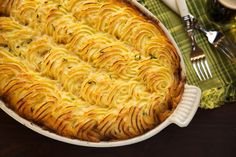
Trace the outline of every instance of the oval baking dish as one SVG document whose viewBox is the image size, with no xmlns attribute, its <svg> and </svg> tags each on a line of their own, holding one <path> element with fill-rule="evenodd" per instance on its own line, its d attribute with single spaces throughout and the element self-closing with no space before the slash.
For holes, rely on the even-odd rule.
<svg viewBox="0 0 236 157">
<path fill-rule="evenodd" d="M 44 129 L 41 127 L 21 117 L 12 110 L 5 105 L 1 100 L 0 102 L 0 108 L 10 116 L 20 123 L 40 134 L 59 141 L 76 145 L 92 147 L 113 147 L 127 145 L 139 142 L 144 140 L 153 136 L 159 132 L 172 123 L 176 124 L 181 127 L 187 126 L 190 122 L 195 114 L 200 102 L 201 92 L 199 88 L 197 87 L 185 84 L 184 91 L 180 102 L 177 106 L 173 113 L 164 121 L 160 124 L 151 130 L 143 134 L 136 137 L 125 140 L 111 141 L 92 142 L 79 140 L 80 139 L 73 139 L 66 137 L 61 136 L 57 134 Z M 151 20 L 162 29 L 165 34 L 169 39 L 176 49 L 181 60 L 180 63 L 182 69 L 181 74 L 184 79 L 186 77 L 185 66 L 183 62 L 183 59 L 177 45 L 171 35 L 162 23 L 150 12 L 144 7 L 140 4 L 134 0 L 127 0 L 125 2 L 139 10 L 144 15 Z"/>
</svg>

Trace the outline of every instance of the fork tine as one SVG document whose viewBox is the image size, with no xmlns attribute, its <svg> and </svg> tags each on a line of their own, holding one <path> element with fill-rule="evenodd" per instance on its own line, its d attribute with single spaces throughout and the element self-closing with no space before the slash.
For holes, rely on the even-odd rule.
<svg viewBox="0 0 236 157">
<path fill-rule="evenodd" d="M 214 48 L 215 47 L 220 51 L 218 52 L 223 52 L 224 56 L 225 54 L 227 58 L 228 57 L 232 62 L 235 57 L 236 59 L 236 44 L 234 43 L 233 42 L 233 41 L 229 39 L 225 36 L 223 36 L 223 37 L 213 43 L 214 44 Z"/>
<path fill-rule="evenodd" d="M 209 65 L 206 58 L 205 58 L 201 60 L 202 69 L 204 70 L 204 73 L 207 78 L 208 79 L 212 78 L 212 74 L 211 71 L 209 67 Z"/>
<path fill-rule="evenodd" d="M 206 58 L 202 58 L 197 60 L 196 60 L 192 62 L 193 67 L 197 75 L 200 80 L 200 81 L 205 80 L 212 78 L 212 74 L 211 72 L 207 61 Z"/>
<path fill-rule="evenodd" d="M 204 72 L 204 74 L 206 77 L 206 79 L 209 79 L 210 78 L 208 74 L 207 69 L 204 63 L 205 63 L 205 59 L 201 59 L 199 62 L 201 63 L 201 66 Z"/>
<path fill-rule="evenodd" d="M 204 62 L 206 66 L 208 72 L 210 76 L 211 79 L 213 77 L 211 71 L 209 67 L 209 65 L 206 59 L 206 57 L 204 61 Z"/>
<path fill-rule="evenodd" d="M 232 61 L 232 58 L 234 58 L 234 54 L 233 56 L 232 52 L 229 51 L 225 48 L 221 46 L 218 46 L 219 50 L 221 50 L 221 52 L 222 52 L 227 56 L 225 57 L 229 57 L 227 58 Z"/>
<path fill-rule="evenodd" d="M 201 82 L 203 79 L 204 78 L 202 78 L 197 66 L 197 64 L 194 60 L 192 63 L 192 64 L 195 71 L 197 75 Z"/>
<path fill-rule="evenodd" d="M 202 59 L 198 59 L 200 60 L 197 60 L 197 63 L 198 69 L 204 81 L 205 79 L 206 81 L 206 78 L 204 74 L 202 69 L 201 62 Z"/>
</svg>

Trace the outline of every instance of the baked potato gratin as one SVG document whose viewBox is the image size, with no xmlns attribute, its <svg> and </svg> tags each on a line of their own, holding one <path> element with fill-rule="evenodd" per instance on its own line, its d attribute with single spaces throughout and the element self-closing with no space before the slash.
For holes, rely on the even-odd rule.
<svg viewBox="0 0 236 157">
<path fill-rule="evenodd" d="M 161 29 L 157 24 L 143 15 L 134 7 L 127 2 L 119 0 L 0 0 L 0 98 L 13 110 L 22 117 L 35 123 L 44 128 L 63 136 L 92 142 L 128 139 L 142 134 L 152 129 L 166 119 L 173 111 L 179 103 L 184 89 L 185 79 L 182 73 L 179 56 L 175 48 Z"/>
</svg>

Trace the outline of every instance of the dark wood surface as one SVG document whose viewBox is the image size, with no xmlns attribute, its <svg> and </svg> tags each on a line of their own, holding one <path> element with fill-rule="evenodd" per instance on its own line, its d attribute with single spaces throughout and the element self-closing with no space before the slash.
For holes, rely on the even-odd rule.
<svg viewBox="0 0 236 157">
<path fill-rule="evenodd" d="M 220 108 L 212 110 L 205 110 L 199 109 L 189 126 L 185 128 L 181 128 L 175 125 L 171 125 L 155 136 L 145 141 L 133 145 L 113 148 L 90 148 L 71 145 L 53 140 L 38 134 L 20 124 L 7 115 L 0 109 L 0 157 L 45 157 L 49 156 L 54 157 L 151 157 L 149 156 L 158 157 L 165 157 L 169 156 L 176 157 L 184 156 L 189 157 L 195 156 L 200 157 L 200 156 L 217 157 L 215 156 L 224 157 L 236 157 L 236 103 L 233 103 L 224 105 Z"/>
</svg>

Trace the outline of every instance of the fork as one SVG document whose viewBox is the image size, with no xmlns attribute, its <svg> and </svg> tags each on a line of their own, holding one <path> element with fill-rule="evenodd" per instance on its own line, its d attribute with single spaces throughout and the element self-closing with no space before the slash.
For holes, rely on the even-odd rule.
<svg viewBox="0 0 236 157">
<path fill-rule="evenodd" d="M 206 57 L 202 49 L 198 46 L 196 42 L 195 37 L 193 30 L 194 23 L 188 10 L 188 8 L 185 0 L 177 0 L 176 2 L 180 12 L 180 14 L 182 18 L 185 23 L 187 32 L 191 40 L 191 44 L 192 48 L 190 55 L 190 59 L 194 69 L 198 77 L 201 81 L 210 79 L 211 77 L 212 79 L 212 74 L 208 63 L 206 59 Z"/>
<path fill-rule="evenodd" d="M 209 43 L 213 45 L 219 52 L 223 52 L 223 53 L 229 60 L 233 61 L 234 58 L 236 58 L 236 45 L 230 40 L 222 33 L 218 31 L 209 31 L 205 29 L 202 25 L 197 22 L 198 21 L 193 18 L 194 23 L 194 27 L 203 32 L 207 38 Z"/>
<path fill-rule="evenodd" d="M 206 59 L 206 57 L 203 51 L 196 43 L 194 36 L 194 34 L 189 32 L 190 33 L 188 33 L 191 39 L 192 50 L 190 54 L 190 59 L 194 69 L 198 77 L 201 81 L 203 80 L 207 80 L 211 78 L 212 78 L 212 76 L 208 63 Z"/>
</svg>

